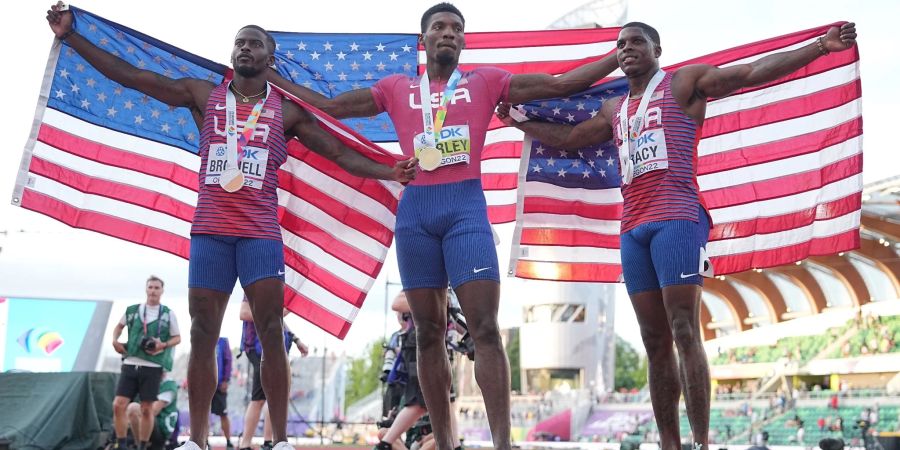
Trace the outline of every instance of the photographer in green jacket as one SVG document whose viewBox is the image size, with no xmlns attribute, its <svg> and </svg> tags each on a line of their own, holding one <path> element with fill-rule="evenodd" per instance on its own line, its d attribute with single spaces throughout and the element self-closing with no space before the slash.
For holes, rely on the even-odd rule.
<svg viewBox="0 0 900 450">
<path fill-rule="evenodd" d="M 152 406 L 157 399 L 163 372 L 172 370 L 173 358 L 173 347 L 181 341 L 176 315 L 167 307 L 159 303 L 164 290 L 164 281 L 155 276 L 150 276 L 146 282 L 146 303 L 129 305 L 113 332 L 113 348 L 124 357 L 115 397 L 113 403 L 113 416 L 118 448 L 125 448 L 127 436 L 127 406 L 136 395 L 140 395 L 141 414 L 139 440 L 141 449 L 147 448 L 151 432 L 154 427 L 154 416 Z M 123 343 L 118 340 L 125 326 L 128 328 L 127 342 Z"/>
</svg>

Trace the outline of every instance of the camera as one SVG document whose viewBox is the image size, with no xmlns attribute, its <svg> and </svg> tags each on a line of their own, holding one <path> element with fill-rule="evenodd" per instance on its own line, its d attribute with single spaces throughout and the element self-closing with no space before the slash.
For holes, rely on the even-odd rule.
<svg viewBox="0 0 900 450">
<path fill-rule="evenodd" d="M 150 337 L 144 336 L 140 342 L 140 348 L 146 352 L 151 351 L 156 351 L 156 343 L 154 339 Z"/>
</svg>

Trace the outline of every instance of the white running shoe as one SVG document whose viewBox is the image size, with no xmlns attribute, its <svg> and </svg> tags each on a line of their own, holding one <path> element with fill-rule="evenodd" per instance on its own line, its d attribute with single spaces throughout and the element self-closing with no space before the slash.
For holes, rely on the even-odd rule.
<svg viewBox="0 0 900 450">
<path fill-rule="evenodd" d="M 201 449 L 197 444 L 190 440 L 189 440 L 180 446 L 175 449 L 177 450 L 201 450 Z"/>
<path fill-rule="evenodd" d="M 278 443 L 273 447 L 273 450 L 295 450 L 293 446 L 287 442 L 283 441 Z"/>
</svg>

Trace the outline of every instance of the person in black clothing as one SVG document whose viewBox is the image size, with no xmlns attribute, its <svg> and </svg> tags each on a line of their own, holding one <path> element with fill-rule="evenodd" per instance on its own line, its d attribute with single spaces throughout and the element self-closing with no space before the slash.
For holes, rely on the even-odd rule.
<svg viewBox="0 0 900 450">
<path fill-rule="evenodd" d="M 387 430 L 379 433 L 380 440 L 373 450 L 392 450 L 392 442 L 399 446 L 407 447 L 410 443 L 402 444 L 398 441 L 402 433 L 407 432 L 407 438 L 414 427 L 417 431 L 417 435 L 429 434 L 431 430 L 430 423 L 424 423 L 422 419 L 426 417 L 427 411 L 423 394 L 419 383 L 417 367 L 417 342 L 415 326 L 410 316 L 410 311 L 406 295 L 401 292 L 395 299 L 391 308 L 407 317 L 405 328 L 399 334 L 399 354 L 393 370 L 387 379 L 390 384 L 394 380 L 393 393 L 402 392 L 399 402 L 394 409 L 386 415 L 389 419 L 382 425 L 389 425 Z M 458 429 L 455 414 L 451 414 L 451 428 L 454 436 L 458 436 Z M 451 401 L 455 400 L 455 394 L 451 385 Z M 405 383 L 400 382 L 405 374 Z M 394 376 L 395 372 L 399 372 L 398 376 Z"/>
</svg>

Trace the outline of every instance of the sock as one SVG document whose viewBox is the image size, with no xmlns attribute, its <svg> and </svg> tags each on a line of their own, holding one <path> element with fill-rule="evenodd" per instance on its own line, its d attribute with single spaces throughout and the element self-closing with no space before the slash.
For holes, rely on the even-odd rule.
<svg viewBox="0 0 900 450">
<path fill-rule="evenodd" d="M 391 444 L 382 440 L 381 440 L 376 444 L 375 449 L 380 450 L 389 450 L 392 448 Z"/>
<path fill-rule="evenodd" d="M 139 450 L 145 450 L 150 448 L 150 444 L 149 441 L 142 441 L 139 446 Z"/>
<path fill-rule="evenodd" d="M 117 438 L 116 447 L 117 448 L 121 449 L 125 449 L 127 446 L 127 437 L 125 438 Z"/>
</svg>

